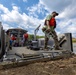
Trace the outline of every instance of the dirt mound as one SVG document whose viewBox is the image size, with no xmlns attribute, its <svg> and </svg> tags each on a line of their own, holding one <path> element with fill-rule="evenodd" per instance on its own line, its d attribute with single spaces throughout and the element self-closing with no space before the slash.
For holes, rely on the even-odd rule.
<svg viewBox="0 0 76 75">
<path fill-rule="evenodd" d="M 72 56 L 71 58 L 66 59 L 62 59 L 53 61 L 43 62 L 35 63 L 20 67 L 13 68 L 9 69 L 0 70 L 0 75 L 76 75 L 76 56 Z"/>
</svg>

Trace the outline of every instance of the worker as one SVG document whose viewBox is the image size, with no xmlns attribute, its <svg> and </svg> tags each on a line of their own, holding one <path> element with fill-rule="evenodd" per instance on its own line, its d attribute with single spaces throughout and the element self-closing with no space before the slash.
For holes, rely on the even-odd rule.
<svg viewBox="0 0 76 75">
<path fill-rule="evenodd" d="M 13 41 L 17 39 L 16 38 L 14 34 L 11 36 L 11 40 Z"/>
<path fill-rule="evenodd" d="M 56 21 L 55 17 L 59 15 L 58 14 L 56 11 L 53 11 L 51 14 L 46 17 L 44 25 L 46 26 L 42 28 L 43 33 L 45 31 L 46 31 L 45 34 L 45 39 L 44 50 L 47 50 L 47 47 L 48 41 L 50 37 L 49 37 L 46 35 L 50 32 L 52 33 L 48 35 L 52 35 L 53 40 L 54 38 L 55 48 L 54 46 L 55 50 L 60 50 L 58 39 L 57 34 L 55 30 L 56 26 Z"/>
<path fill-rule="evenodd" d="M 5 36 L 6 42 L 6 52 L 10 50 L 11 48 L 12 50 L 11 38 L 9 30 L 7 30 L 6 33 L 6 38 Z"/>
<path fill-rule="evenodd" d="M 26 32 L 23 36 L 24 42 L 24 46 L 26 46 L 28 42 L 28 33 Z"/>
<path fill-rule="evenodd" d="M 14 34 L 12 35 L 11 36 L 12 46 L 16 45 L 15 44 L 15 42 L 16 38 Z"/>
</svg>

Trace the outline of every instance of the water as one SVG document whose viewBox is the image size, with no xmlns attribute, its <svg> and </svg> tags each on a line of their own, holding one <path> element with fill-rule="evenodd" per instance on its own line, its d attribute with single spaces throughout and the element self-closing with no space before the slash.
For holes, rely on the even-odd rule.
<svg viewBox="0 0 76 75">
<path fill-rule="evenodd" d="M 76 43 L 73 43 L 73 51 L 76 55 Z"/>
</svg>

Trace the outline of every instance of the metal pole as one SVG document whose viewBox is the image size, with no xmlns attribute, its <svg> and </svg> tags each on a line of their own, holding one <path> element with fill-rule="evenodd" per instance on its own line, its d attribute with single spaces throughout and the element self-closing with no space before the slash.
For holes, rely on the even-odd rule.
<svg viewBox="0 0 76 75">
<path fill-rule="evenodd" d="M 40 24 L 34 31 L 34 40 L 36 40 L 36 35 L 38 31 L 40 26 L 42 25 Z"/>
</svg>

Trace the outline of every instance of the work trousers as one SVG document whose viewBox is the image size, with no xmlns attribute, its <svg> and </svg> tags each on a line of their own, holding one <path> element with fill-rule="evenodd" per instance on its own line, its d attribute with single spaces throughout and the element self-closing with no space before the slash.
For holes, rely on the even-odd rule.
<svg viewBox="0 0 76 75">
<path fill-rule="evenodd" d="M 47 49 L 48 41 L 50 37 L 51 36 L 54 40 L 54 44 L 55 42 L 54 47 L 56 50 L 59 50 L 59 44 L 57 35 L 55 30 L 50 27 L 50 31 L 48 32 L 46 32 L 47 28 L 46 26 L 44 31 L 43 31 L 45 34 L 45 39 L 44 48 Z"/>
</svg>

